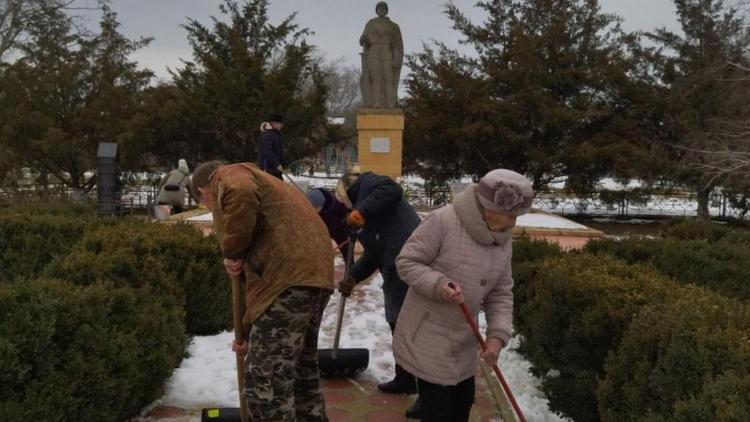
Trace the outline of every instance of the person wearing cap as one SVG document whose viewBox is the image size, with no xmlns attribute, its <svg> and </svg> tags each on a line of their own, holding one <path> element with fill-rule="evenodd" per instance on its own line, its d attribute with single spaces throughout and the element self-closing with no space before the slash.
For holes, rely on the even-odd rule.
<svg viewBox="0 0 750 422">
<path fill-rule="evenodd" d="M 283 179 L 284 166 L 285 164 L 282 143 L 281 131 L 283 127 L 283 116 L 276 114 L 269 118 L 269 121 L 261 123 L 261 134 L 259 138 L 259 152 L 257 165 L 266 172 L 280 179 Z"/>
<path fill-rule="evenodd" d="M 307 193 L 307 197 L 314 209 L 316 210 L 326 226 L 330 237 L 339 245 L 339 249 L 343 258 L 346 259 L 348 249 L 346 243 L 348 239 L 350 232 L 345 222 L 348 211 L 346 205 L 337 200 L 334 194 L 330 191 L 324 188 L 316 188 Z"/>
<path fill-rule="evenodd" d="M 195 170 L 190 187 L 193 196 L 211 211 L 226 270 L 232 276 L 244 275 L 244 295 L 246 308 L 242 321 L 244 341 L 232 344 L 234 352 L 245 356 L 245 390 L 249 414 L 254 421 L 327 421 L 320 383 L 317 350 L 317 339 L 323 312 L 333 289 L 333 254 L 326 228 L 305 197 L 298 189 L 266 173 L 252 163 L 224 164 L 213 161 L 199 165 Z"/>
<path fill-rule="evenodd" d="M 480 355 L 488 364 L 496 364 L 500 352 L 512 335 L 513 285 L 511 266 L 512 246 L 512 231 L 518 216 L 528 212 L 535 194 L 527 178 L 511 170 L 499 169 L 490 172 L 456 196 L 453 203 L 431 213 L 408 239 L 396 261 L 399 274 L 410 287 L 396 325 L 393 349 L 396 362 L 417 377 L 422 421 L 468 421 L 475 394 L 474 376 L 479 356 L 477 342 L 457 304 L 465 303 L 476 320 L 480 308 L 484 309 L 487 322 L 487 348 Z"/>
<path fill-rule="evenodd" d="M 335 193 L 337 199 L 343 203 L 351 210 L 346 217 L 347 225 L 357 232 L 357 238 L 363 248 L 363 254 L 352 266 L 349 280 L 343 280 L 339 285 L 339 291 L 347 297 L 357 283 L 366 279 L 379 270 L 383 279 L 383 289 L 385 304 L 385 318 L 393 331 L 408 288 L 396 271 L 395 260 L 405 242 L 420 223 L 420 218 L 404 198 L 401 186 L 389 177 L 368 172 L 360 174 L 355 170 L 347 173 L 339 180 Z M 377 385 L 382 392 L 396 394 L 413 394 L 417 391 L 414 377 L 396 364 L 394 380 Z"/>
</svg>

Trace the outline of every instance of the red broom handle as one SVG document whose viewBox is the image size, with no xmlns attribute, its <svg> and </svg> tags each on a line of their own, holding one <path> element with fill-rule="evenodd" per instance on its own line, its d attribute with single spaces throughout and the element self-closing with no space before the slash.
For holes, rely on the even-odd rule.
<svg viewBox="0 0 750 422">
<path fill-rule="evenodd" d="M 525 418 L 510 389 L 497 364 L 493 364 L 492 367 L 510 401 L 512 406 L 518 417 L 520 422 L 526 422 Z M 459 305 L 464 315 L 480 345 L 483 351 L 486 350 L 486 343 L 480 332 L 477 324 L 466 305 L 464 303 L 460 303 Z M 449 286 L 453 288 L 452 282 Z"/>
</svg>

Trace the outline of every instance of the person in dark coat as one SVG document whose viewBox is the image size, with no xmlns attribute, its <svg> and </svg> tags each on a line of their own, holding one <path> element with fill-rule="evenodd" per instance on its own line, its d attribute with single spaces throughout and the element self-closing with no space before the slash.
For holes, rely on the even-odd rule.
<svg viewBox="0 0 750 422">
<path fill-rule="evenodd" d="M 420 223 L 419 216 L 403 197 L 403 191 L 399 184 L 390 178 L 369 172 L 361 174 L 349 172 L 340 179 L 335 194 L 337 199 L 348 206 L 351 210 L 346 219 L 348 225 L 358 230 L 357 237 L 364 250 L 362 257 L 352 266 L 349 280 L 343 280 L 338 289 L 347 297 L 356 283 L 366 279 L 379 269 L 383 279 L 383 289 L 385 301 L 385 317 L 393 331 L 408 288 L 400 278 L 396 269 L 395 260 L 407 240 Z M 395 378 L 391 381 L 379 384 L 378 388 L 385 393 L 402 394 L 414 394 L 416 390 L 415 378 L 397 364 Z"/>
<path fill-rule="evenodd" d="M 278 178 L 283 180 L 282 174 L 284 170 L 284 159 L 282 143 L 281 131 L 283 127 L 283 117 L 280 115 L 273 115 L 268 122 L 264 122 L 261 126 L 261 134 L 259 138 L 259 153 L 257 165 L 266 172 L 273 175 Z"/>
<path fill-rule="evenodd" d="M 345 219 L 349 211 L 345 204 L 337 200 L 334 194 L 330 191 L 324 188 L 317 188 L 308 192 L 307 196 L 312 206 L 316 210 L 326 226 L 330 236 L 336 243 L 339 247 L 342 256 L 346 261 L 346 257 L 348 249 L 346 242 L 348 239 L 350 232 L 345 222 Z"/>
</svg>

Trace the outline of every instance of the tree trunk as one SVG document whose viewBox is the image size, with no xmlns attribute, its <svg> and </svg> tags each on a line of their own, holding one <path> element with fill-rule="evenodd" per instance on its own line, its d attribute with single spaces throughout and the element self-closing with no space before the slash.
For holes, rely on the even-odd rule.
<svg viewBox="0 0 750 422">
<path fill-rule="evenodd" d="M 713 189 L 712 187 L 705 187 L 703 188 L 699 188 L 697 194 L 698 207 L 697 212 L 697 218 L 704 220 L 710 220 L 709 205 L 710 195 Z"/>
</svg>

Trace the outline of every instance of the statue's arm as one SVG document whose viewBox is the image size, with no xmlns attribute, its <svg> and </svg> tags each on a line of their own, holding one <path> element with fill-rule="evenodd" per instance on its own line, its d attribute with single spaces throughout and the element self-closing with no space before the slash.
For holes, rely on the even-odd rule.
<svg viewBox="0 0 750 422">
<path fill-rule="evenodd" d="M 400 29 L 398 25 L 394 24 L 393 42 L 393 57 L 394 67 L 400 69 L 403 63 L 404 49 L 403 41 Z"/>
<path fill-rule="evenodd" d="M 361 46 L 367 48 L 368 43 L 367 41 L 368 37 L 368 33 L 370 29 L 371 23 L 368 21 L 359 40 L 360 47 Z"/>
</svg>

